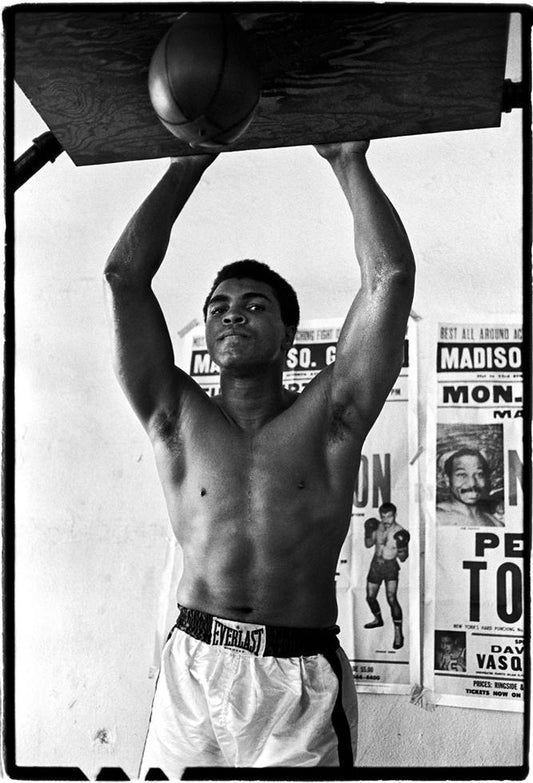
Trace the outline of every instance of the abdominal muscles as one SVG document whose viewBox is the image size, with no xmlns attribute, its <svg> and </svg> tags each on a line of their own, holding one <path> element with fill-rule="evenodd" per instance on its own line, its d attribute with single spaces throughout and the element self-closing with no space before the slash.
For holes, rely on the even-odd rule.
<svg viewBox="0 0 533 783">
<path fill-rule="evenodd" d="M 289 514 L 278 509 L 276 513 L 258 514 L 255 521 L 241 515 L 237 517 L 202 515 L 178 527 L 177 534 L 183 549 L 184 570 L 178 590 L 178 603 L 226 618 L 264 624 L 298 627 L 326 627 L 335 623 L 336 609 L 334 579 L 339 550 L 347 527 L 339 519 L 321 518 L 309 511 L 303 514 L 301 509 L 289 509 Z"/>
<path fill-rule="evenodd" d="M 180 481 L 176 481 L 166 462 L 160 470 L 173 528 L 183 551 L 183 573 L 178 589 L 178 603 L 222 617 L 254 623 L 298 627 L 328 627 L 336 622 L 335 571 L 341 546 L 349 526 L 353 489 L 345 482 L 342 487 L 330 485 L 327 467 L 319 451 L 313 453 L 311 441 L 297 447 L 283 441 L 284 433 L 276 431 L 276 437 L 262 440 L 258 445 L 244 437 L 209 439 L 209 448 L 198 440 L 190 444 L 188 467 Z"/>
</svg>

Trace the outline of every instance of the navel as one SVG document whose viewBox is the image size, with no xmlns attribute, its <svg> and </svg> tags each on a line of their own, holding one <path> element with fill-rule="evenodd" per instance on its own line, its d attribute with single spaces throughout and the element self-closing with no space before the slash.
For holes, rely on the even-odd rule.
<svg viewBox="0 0 533 783">
<path fill-rule="evenodd" d="M 298 483 L 298 488 L 300 489 L 304 489 L 305 487 L 305 482 L 304 480 L 300 480 Z"/>
<path fill-rule="evenodd" d="M 200 494 L 202 497 L 206 495 L 207 493 L 207 491 L 203 486 L 200 491 Z"/>
</svg>

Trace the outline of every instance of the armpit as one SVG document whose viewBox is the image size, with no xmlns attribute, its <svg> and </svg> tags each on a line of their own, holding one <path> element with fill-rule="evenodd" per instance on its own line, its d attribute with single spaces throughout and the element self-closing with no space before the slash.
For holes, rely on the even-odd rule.
<svg viewBox="0 0 533 783">
<path fill-rule="evenodd" d="M 328 430 L 328 440 L 334 443 L 344 441 L 349 435 L 351 431 L 350 421 L 350 417 L 348 413 L 348 406 L 339 403 L 335 403 L 331 408 L 329 413 Z"/>
<path fill-rule="evenodd" d="M 152 438 L 162 440 L 168 444 L 177 442 L 179 440 L 177 423 L 178 419 L 178 413 L 176 410 L 170 411 L 166 410 L 162 410 L 155 413 L 150 423 L 150 434 Z"/>
</svg>

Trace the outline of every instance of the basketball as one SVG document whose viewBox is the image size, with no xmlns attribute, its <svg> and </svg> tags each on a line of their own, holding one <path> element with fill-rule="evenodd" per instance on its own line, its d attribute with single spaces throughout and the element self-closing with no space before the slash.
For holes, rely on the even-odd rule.
<svg viewBox="0 0 533 783">
<path fill-rule="evenodd" d="M 164 36 L 154 52 L 149 69 L 148 85 L 151 102 L 159 119 L 172 134 L 195 147 L 217 147 L 230 144 L 242 135 L 252 120 L 260 95 L 259 71 L 249 50 L 243 31 L 233 17 L 227 13 L 184 12 Z"/>
</svg>

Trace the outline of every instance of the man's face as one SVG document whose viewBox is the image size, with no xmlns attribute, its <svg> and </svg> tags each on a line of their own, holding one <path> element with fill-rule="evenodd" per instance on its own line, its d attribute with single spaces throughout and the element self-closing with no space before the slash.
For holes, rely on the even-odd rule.
<svg viewBox="0 0 533 783">
<path fill-rule="evenodd" d="M 206 341 L 208 350 L 212 358 L 221 369 L 247 369 L 282 362 L 285 352 L 291 345 L 295 329 L 285 326 L 282 320 L 278 301 L 271 286 L 263 282 L 247 278 L 240 279 L 232 278 L 221 283 L 212 294 L 207 308 L 206 327 Z"/>
<path fill-rule="evenodd" d="M 386 511 L 384 512 L 380 512 L 380 516 L 381 520 L 385 527 L 390 527 L 395 521 L 396 514 L 392 511 Z"/>
<path fill-rule="evenodd" d="M 447 477 L 447 481 L 452 497 L 462 503 L 468 505 L 474 505 L 481 499 L 485 497 L 488 489 L 488 482 L 481 459 L 474 455 L 464 455 L 454 459 L 451 476 Z"/>
<path fill-rule="evenodd" d="M 448 654 L 452 652 L 453 648 L 453 641 L 451 637 L 444 636 L 446 637 L 442 637 L 441 641 L 440 646 L 441 651 Z"/>
</svg>

